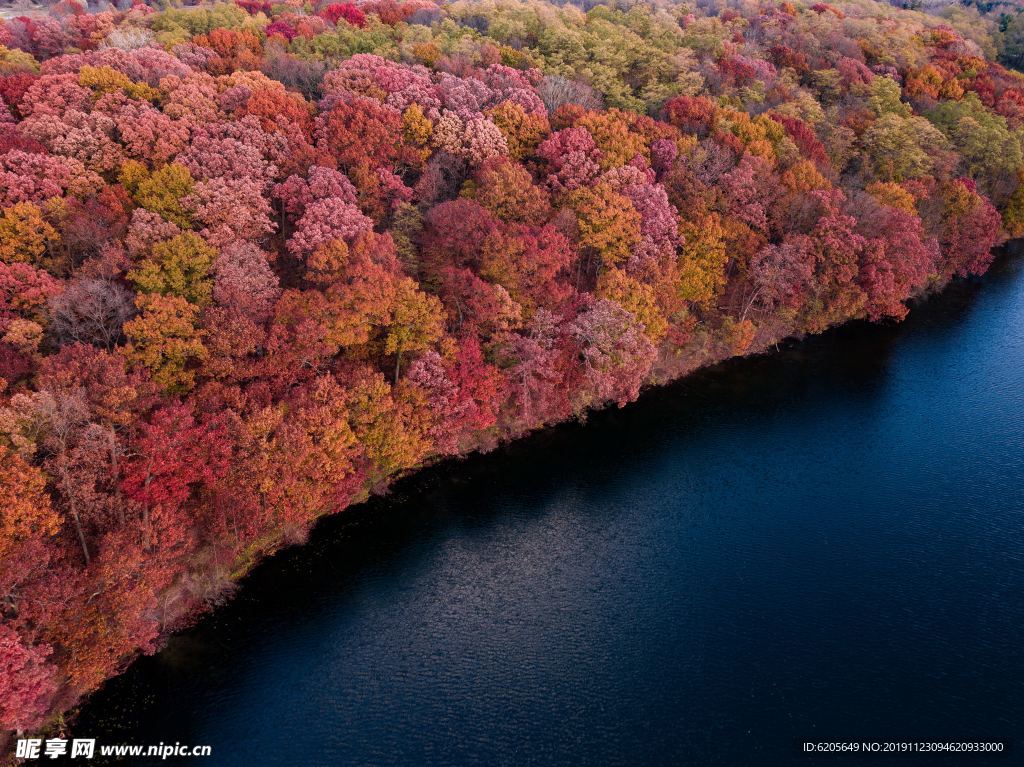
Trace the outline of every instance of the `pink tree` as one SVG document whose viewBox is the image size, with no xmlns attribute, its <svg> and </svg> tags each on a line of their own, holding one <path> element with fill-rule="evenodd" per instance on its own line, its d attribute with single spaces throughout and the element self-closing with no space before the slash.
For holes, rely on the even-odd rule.
<svg viewBox="0 0 1024 767">
<path fill-rule="evenodd" d="M 288 242 L 288 248 L 294 255 L 303 257 L 309 255 L 320 245 L 335 240 L 352 241 L 360 235 L 372 231 L 373 222 L 354 205 L 341 198 L 328 198 L 311 203 L 296 224 L 295 232 Z"/>
<path fill-rule="evenodd" d="M 610 401 L 617 402 L 620 406 L 637 397 L 656 356 L 656 350 L 644 331 L 644 327 L 632 314 L 616 303 L 605 299 L 597 299 L 568 325 L 568 333 L 578 347 L 583 366 L 583 385 L 579 393 L 578 407 L 598 406 Z"/>
<path fill-rule="evenodd" d="M 213 264 L 214 285 L 213 298 L 218 305 L 239 313 L 260 324 L 270 317 L 281 292 L 277 277 L 271 268 L 266 254 L 254 245 L 240 242 L 227 245 Z"/>
<path fill-rule="evenodd" d="M 40 726 L 44 720 L 57 689 L 56 670 L 48 660 L 53 648 L 44 643 L 33 646 L 26 646 L 16 631 L 8 625 L 0 624 L 0 727 L 20 732 Z"/>
<path fill-rule="evenodd" d="M 548 163 L 549 171 L 547 183 L 553 192 L 558 193 L 574 190 L 590 183 L 599 175 L 601 154 L 591 134 L 583 127 L 559 130 L 540 144 L 537 151 L 538 155 Z"/>
<path fill-rule="evenodd" d="M 182 200 L 184 207 L 192 212 L 194 221 L 205 227 L 199 233 L 214 246 L 223 247 L 240 240 L 255 241 L 262 240 L 277 228 L 271 220 L 271 205 L 262 192 L 263 184 L 250 179 L 228 178 L 215 178 L 196 185 L 192 193 Z"/>
</svg>

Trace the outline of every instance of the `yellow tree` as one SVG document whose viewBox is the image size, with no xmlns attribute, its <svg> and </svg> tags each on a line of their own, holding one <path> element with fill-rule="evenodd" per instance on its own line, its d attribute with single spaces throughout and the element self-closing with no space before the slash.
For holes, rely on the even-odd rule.
<svg viewBox="0 0 1024 767">
<path fill-rule="evenodd" d="M 124 325 L 124 333 L 130 342 L 121 351 L 129 362 L 148 368 L 155 383 L 172 393 L 188 391 L 194 384 L 195 375 L 192 366 L 206 359 L 207 351 L 202 341 L 202 332 L 197 326 L 198 308 L 179 296 L 152 294 L 144 294 L 135 302 L 142 314 Z"/>
<path fill-rule="evenodd" d="M 713 301 L 726 282 L 725 266 L 728 259 L 721 222 L 717 214 L 710 214 L 698 220 L 680 222 L 680 233 L 683 237 L 683 245 L 679 259 L 679 277 L 678 289 L 681 299 L 701 305 L 708 305 Z"/>
<path fill-rule="evenodd" d="M 46 478 L 41 470 L 27 463 L 20 455 L 0 445 L 0 561 L 5 561 L 12 556 L 19 543 L 29 540 L 45 538 L 57 533 L 61 524 L 61 518 L 53 508 L 50 497 L 45 490 Z"/>
<path fill-rule="evenodd" d="M 430 448 L 430 441 L 426 433 L 428 424 L 416 417 L 416 409 L 404 394 L 404 387 L 392 388 L 378 371 L 362 370 L 346 383 L 348 393 L 347 402 L 352 430 L 373 466 L 369 479 L 371 486 L 402 470 L 413 467 L 426 456 Z"/>
<path fill-rule="evenodd" d="M 403 278 L 397 282 L 393 313 L 385 334 L 385 353 L 396 355 L 395 376 L 396 385 L 399 379 L 402 353 L 409 351 L 423 350 L 439 340 L 444 331 L 444 314 L 441 302 L 437 298 L 419 290 L 416 283 L 409 278 Z"/>
<path fill-rule="evenodd" d="M 209 272 L 217 254 L 215 250 L 199 236 L 192 232 L 186 232 L 154 246 L 150 256 L 126 275 L 141 292 L 180 296 L 191 303 L 202 307 L 210 303 L 212 288 Z"/>
<path fill-rule="evenodd" d="M 509 156 L 516 161 L 534 153 L 537 147 L 550 133 L 550 126 L 548 120 L 544 115 L 528 114 L 521 105 L 508 101 L 503 101 L 486 113 L 504 135 L 509 149 Z"/>
<path fill-rule="evenodd" d="M 46 222 L 39 207 L 31 203 L 22 202 L 0 211 L 0 261 L 11 263 L 19 262 L 39 265 L 46 253 L 60 239 L 55 229 Z"/>
<path fill-rule="evenodd" d="M 620 269 L 611 269 L 600 276 L 597 287 L 597 295 L 615 302 L 628 311 L 643 324 L 647 336 L 655 343 L 663 338 L 668 328 L 668 323 L 658 303 L 656 292 L 652 286 L 637 280 Z"/>
<path fill-rule="evenodd" d="M 603 170 L 625 165 L 638 155 L 646 157 L 650 152 L 644 136 L 633 132 L 629 129 L 627 113 L 614 109 L 604 113 L 592 112 L 577 120 L 576 125 L 585 128 L 589 131 L 601 152 L 600 164 Z"/>
<path fill-rule="evenodd" d="M 628 198 L 618 193 L 607 182 L 600 182 L 592 186 L 578 189 L 569 194 L 568 201 L 577 216 L 580 246 L 596 255 L 604 267 L 609 268 L 623 263 L 640 240 L 642 219 Z"/>
<path fill-rule="evenodd" d="M 182 227 L 189 227 L 191 223 L 190 216 L 180 201 L 192 192 L 194 187 L 194 180 L 186 167 L 177 163 L 169 164 L 150 174 L 140 162 L 128 161 L 122 167 L 120 175 L 121 182 L 132 194 L 139 205 Z"/>
</svg>

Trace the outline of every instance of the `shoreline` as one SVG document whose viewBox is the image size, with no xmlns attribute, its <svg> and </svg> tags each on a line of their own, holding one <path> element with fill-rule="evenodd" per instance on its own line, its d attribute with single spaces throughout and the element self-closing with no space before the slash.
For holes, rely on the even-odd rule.
<svg viewBox="0 0 1024 767">
<path fill-rule="evenodd" d="M 450 472 L 453 467 L 531 439 L 537 439 L 558 429 L 585 425 L 588 416 L 612 410 L 614 402 L 589 410 L 577 417 L 546 424 L 485 448 L 479 447 L 453 456 L 434 456 L 418 466 L 389 478 L 384 486 L 345 506 L 318 516 L 312 523 L 301 541 L 284 541 L 259 556 L 252 556 L 242 569 L 233 569 L 230 583 L 214 602 L 202 605 L 189 612 L 186 620 L 161 636 L 155 655 L 163 651 L 174 636 L 195 626 L 208 618 L 233 599 L 254 569 L 269 564 L 277 555 L 287 550 L 298 553 L 325 518 L 340 518 L 344 512 L 372 514 L 367 502 L 388 499 L 398 483 L 414 482 L 429 472 Z M 642 388 L 638 397 L 618 409 L 634 404 L 641 398 L 680 384 L 694 374 L 711 372 L 722 365 L 743 360 L 770 357 L 815 338 L 860 324 L 898 326 L 904 321 L 875 323 L 861 317 L 838 323 L 818 333 L 792 334 L 767 343 L 758 349 L 699 363 L 682 373 L 671 378 L 647 384 Z M 120 664 L 118 673 L 109 677 L 98 687 L 56 716 L 48 726 L 37 733 L 44 736 L 72 731 L 76 720 L 81 711 L 110 681 L 122 675 L 145 654 L 138 651 Z M 959 284 L 984 281 L 985 275 L 979 277 L 956 278 L 938 290 L 926 293 L 910 301 L 910 314 L 919 311 L 923 303 L 943 297 L 953 287 Z M 994 249 L 994 259 L 986 274 L 1000 261 L 1024 255 L 1024 237 L 1006 242 Z M 5 750 L 10 749 L 10 743 L 2 743 Z"/>
</svg>

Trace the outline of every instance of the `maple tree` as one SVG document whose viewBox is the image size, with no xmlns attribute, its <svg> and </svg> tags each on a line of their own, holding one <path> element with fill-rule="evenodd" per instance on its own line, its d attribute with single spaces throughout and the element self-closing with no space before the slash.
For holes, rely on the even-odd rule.
<svg viewBox="0 0 1024 767">
<path fill-rule="evenodd" d="M 187 390 L 194 384 L 195 373 L 190 364 L 204 360 L 207 353 L 201 339 L 202 331 L 197 327 L 198 309 L 182 297 L 173 295 L 145 294 L 136 299 L 141 315 L 126 324 L 123 329 L 129 342 L 122 348 L 126 360 L 147 367 L 154 381 L 171 392 Z"/>
<path fill-rule="evenodd" d="M 126 275 L 140 294 L 154 294 L 179 296 L 193 304 L 202 305 L 209 303 L 212 290 L 208 277 L 216 252 L 203 238 L 191 232 L 186 232 L 152 246 L 149 257 L 140 261 L 136 267 Z"/>
<path fill-rule="evenodd" d="M 3 469 L 0 473 L 0 507 L 2 511 L 2 530 L 0 534 L 0 559 L 7 563 L 12 559 L 15 549 L 25 543 L 51 536 L 58 532 L 60 525 L 60 517 L 52 507 L 51 501 L 45 489 L 46 477 L 39 469 L 29 464 L 18 454 L 5 447 L 0 449 L 0 459 Z"/>
<path fill-rule="evenodd" d="M 56 669 L 47 659 L 53 649 L 45 644 L 27 648 L 13 629 L 0 624 L 0 711 L 0 719 L 19 731 L 26 730 L 40 725 L 48 712 L 52 698 L 57 690 Z"/>
</svg>

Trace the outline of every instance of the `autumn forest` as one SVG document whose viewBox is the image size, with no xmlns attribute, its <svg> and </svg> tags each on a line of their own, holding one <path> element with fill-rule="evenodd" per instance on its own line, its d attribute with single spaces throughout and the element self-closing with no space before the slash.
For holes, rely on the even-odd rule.
<svg viewBox="0 0 1024 767">
<path fill-rule="evenodd" d="M 853 319 L 898 322 L 913 299 L 986 269 L 999 242 L 1024 234 L 1024 76 L 995 62 L 973 26 L 865 0 L 832 3 L 720 0 L 554 4 L 540 0 L 306 2 L 249 0 L 189 7 L 94 9 L 66 0 L 48 10 L 0 19 L 0 732 L 59 730 L 65 713 L 136 657 L 225 600 L 255 562 L 304 538 L 317 519 L 384 491 L 395 478 L 435 460 L 490 448 L 538 428 L 636 399 L 642 388 Z"/>
</svg>

